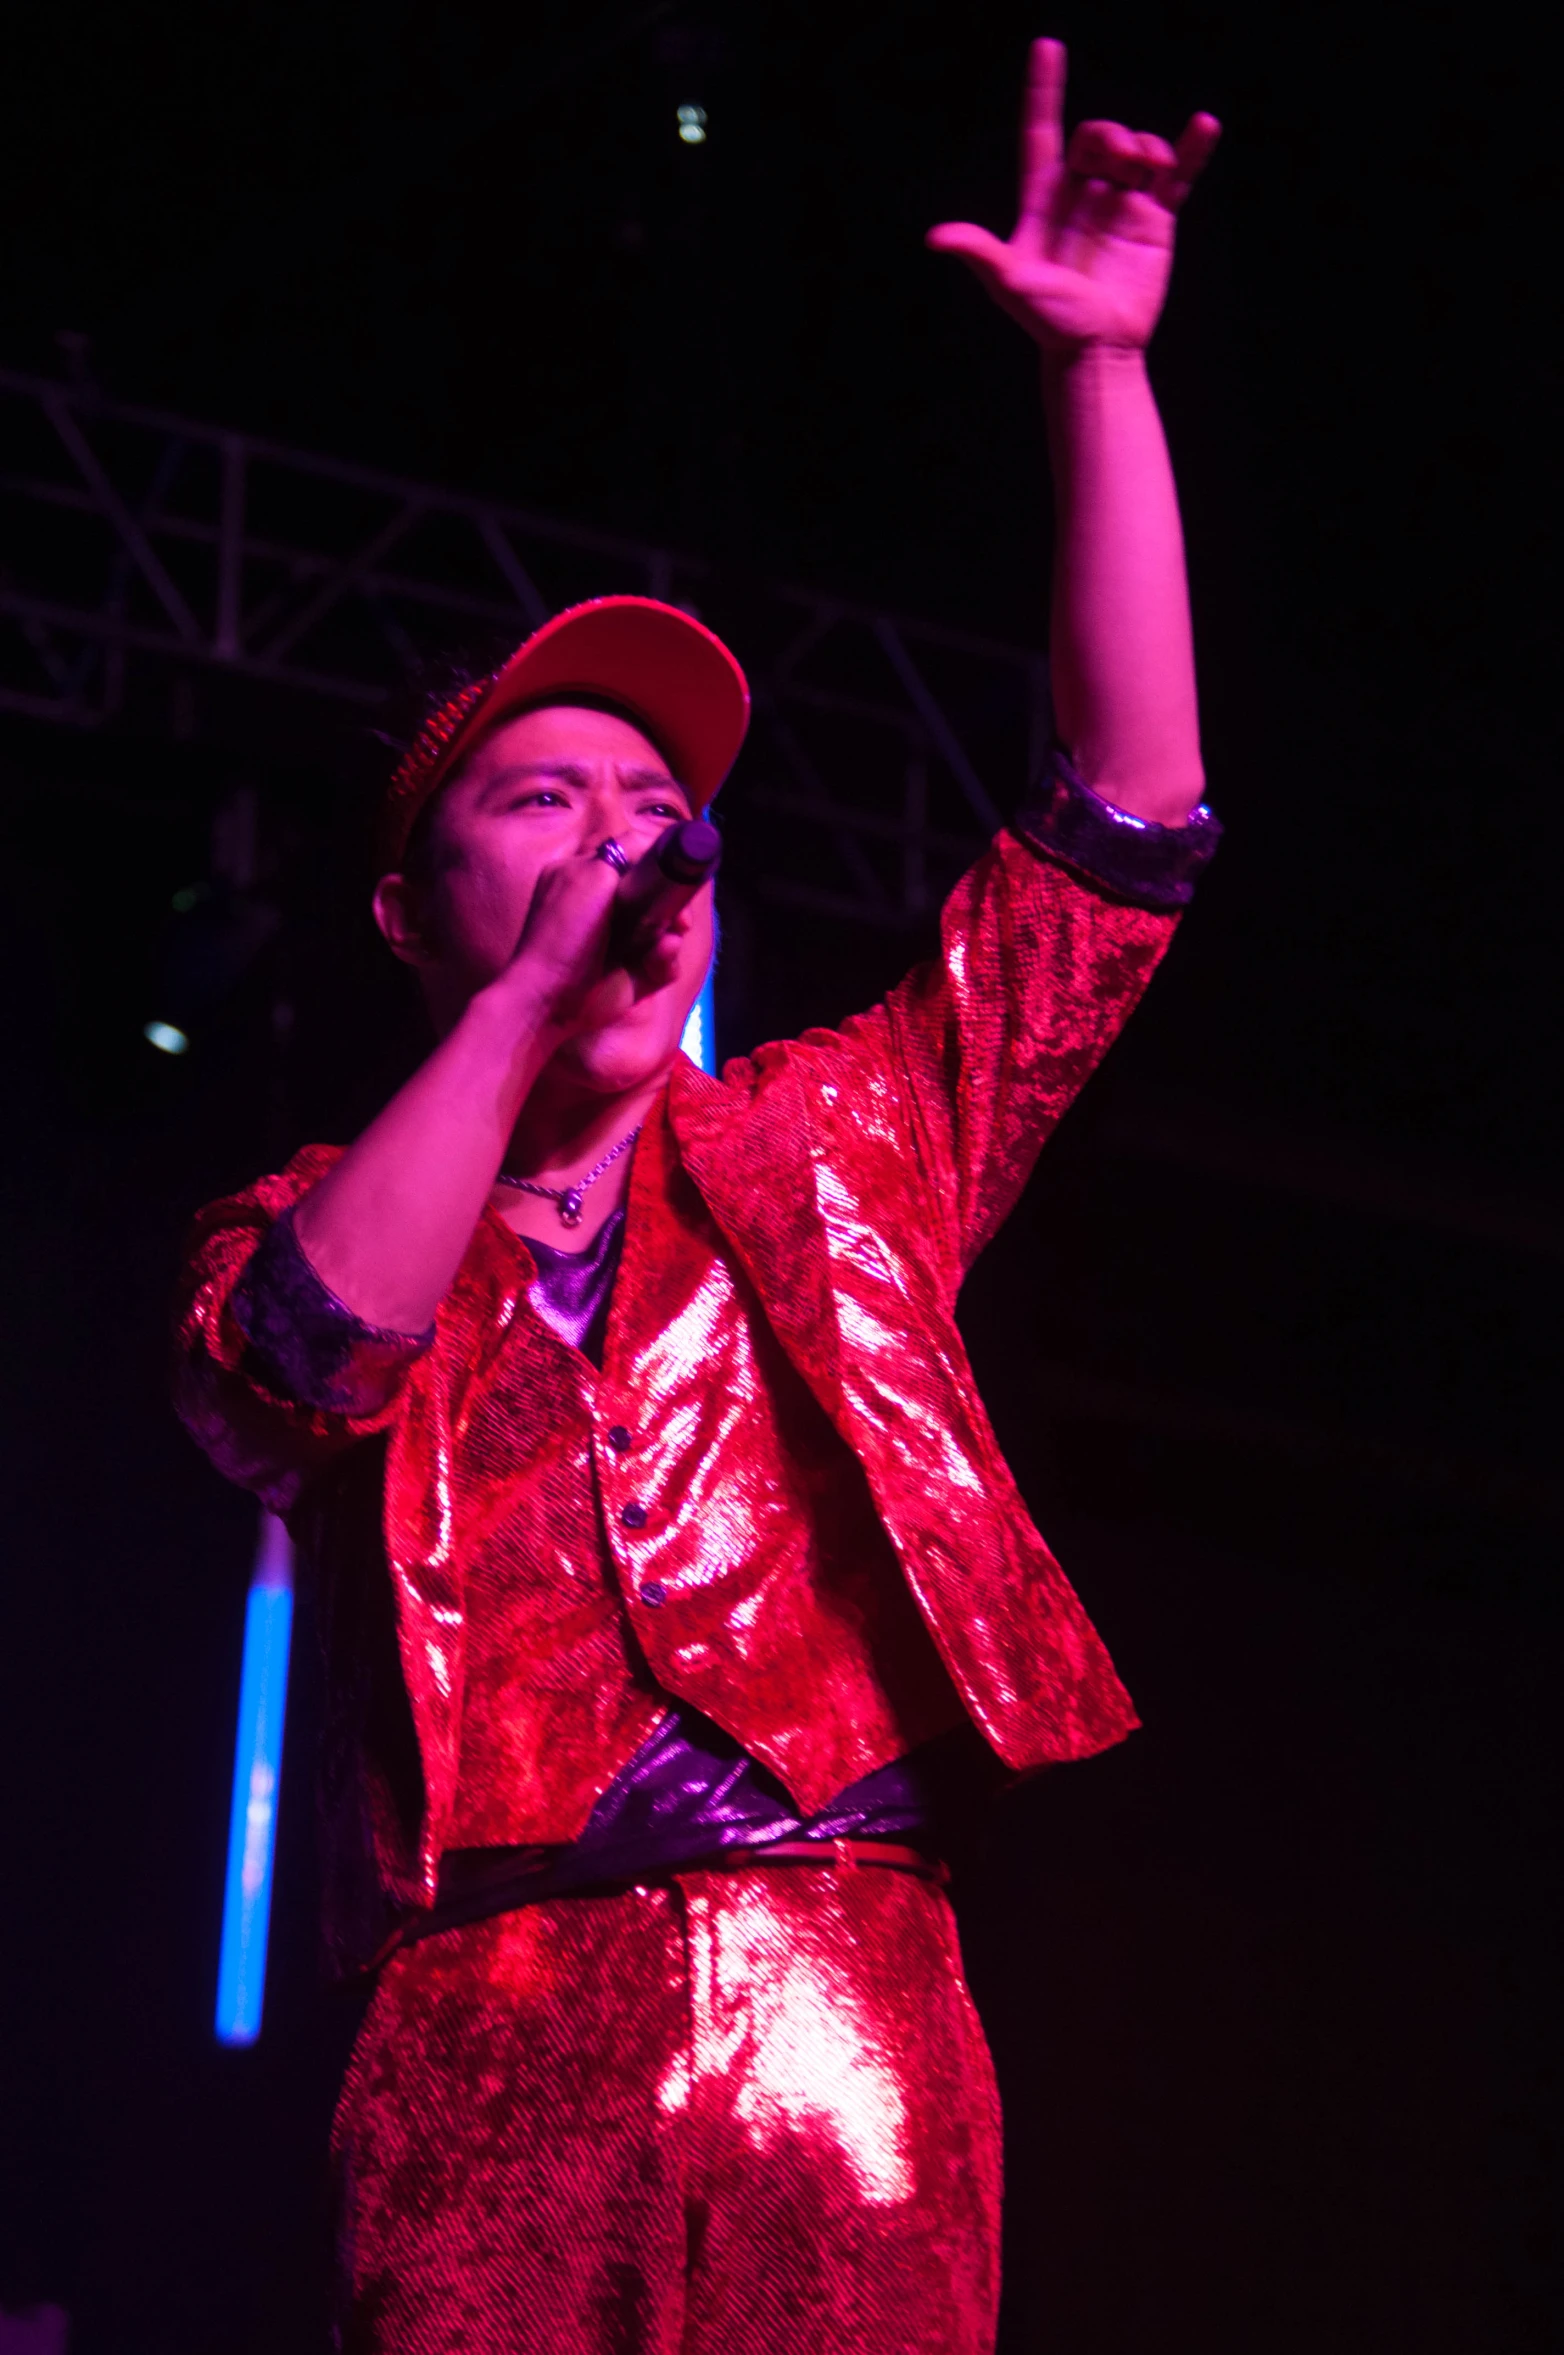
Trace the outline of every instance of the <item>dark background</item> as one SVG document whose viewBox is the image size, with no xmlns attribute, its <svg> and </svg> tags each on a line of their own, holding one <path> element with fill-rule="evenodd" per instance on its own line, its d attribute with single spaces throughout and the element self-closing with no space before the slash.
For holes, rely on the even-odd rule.
<svg viewBox="0 0 1564 2355">
<path fill-rule="evenodd" d="M 1173 131 L 1200 104 L 1229 130 L 1186 220 L 1170 312 L 1153 354 L 1190 535 L 1211 785 L 1230 839 L 1151 997 L 970 1285 L 966 1322 L 984 1390 L 1029 1500 L 1114 1647 L 1147 1725 L 1122 1751 L 1017 1794 L 960 1892 L 969 1963 L 1000 2067 L 1009 2135 L 1006 2355 L 1530 2354 L 1552 2345 L 1544 2266 L 1551 2114 L 1550 1786 L 1558 1541 L 1557 650 L 1551 573 L 1557 178 L 1546 69 L 1521 9 L 1062 5 L 1044 25 L 1017 5 L 525 7 L 340 0 L 208 10 L 59 0 L 10 29 L 0 134 L 0 362 L 63 372 L 62 328 L 109 390 L 1024 641 L 1045 631 L 1047 497 L 1027 349 L 921 232 L 952 212 L 1006 227 L 1025 37 L 1049 28 L 1073 43 L 1072 107 Z M 8 1060 L 5 1574 L 0 1659 L 7 1925 L 0 1947 L 0 2304 L 64 2303 L 85 2355 L 303 2355 L 320 2344 L 321 2144 L 350 2018 L 315 1987 L 306 1645 L 290 1732 L 266 2030 L 250 2053 L 210 2039 L 242 1603 L 254 1518 L 174 1428 L 163 1400 L 163 1307 L 188 1212 L 313 1137 L 349 1135 L 417 1047 L 413 1011 L 373 951 L 351 847 L 363 754 L 329 713 L 294 761 L 254 766 L 277 933 L 183 1064 L 144 1046 L 177 890 L 202 877 L 237 752 L 140 727 L 88 735 L 0 717 L 0 896 Z M 921 943 L 775 909 L 735 857 L 725 1047 L 843 1012 L 891 980 Z M 708 107 L 707 145 L 677 143 L 680 101 Z"/>
</svg>

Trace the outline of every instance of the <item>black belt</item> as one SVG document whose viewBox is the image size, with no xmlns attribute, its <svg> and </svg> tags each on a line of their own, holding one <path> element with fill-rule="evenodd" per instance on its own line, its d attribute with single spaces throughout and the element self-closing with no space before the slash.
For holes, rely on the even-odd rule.
<svg viewBox="0 0 1564 2355">
<path fill-rule="evenodd" d="M 686 1873 L 702 1871 L 737 1871 L 757 1866 L 812 1867 L 819 1869 L 889 1869 L 909 1874 L 942 1887 L 949 1883 L 948 1867 L 914 1848 L 884 1841 L 838 1838 L 816 1841 L 789 1841 L 734 1846 L 697 1857 L 556 1888 L 537 1886 L 548 1877 L 536 1867 L 442 1899 L 428 1910 L 407 1917 L 384 1943 L 366 1969 L 373 1973 L 401 1947 L 549 1898 L 619 1894 L 631 1888 L 665 1884 Z"/>
</svg>

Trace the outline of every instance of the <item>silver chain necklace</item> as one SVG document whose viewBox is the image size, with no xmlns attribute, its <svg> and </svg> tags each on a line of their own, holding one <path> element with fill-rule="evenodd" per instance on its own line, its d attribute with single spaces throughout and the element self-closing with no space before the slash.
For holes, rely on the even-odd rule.
<svg viewBox="0 0 1564 2355">
<path fill-rule="evenodd" d="M 583 1196 L 618 1158 L 634 1144 L 641 1131 L 639 1126 L 622 1139 L 581 1179 L 566 1187 L 554 1188 L 500 1171 L 497 1182 L 502 1185 L 551 1200 L 556 1204 L 561 1224 L 572 1229 L 581 1222 Z"/>
</svg>

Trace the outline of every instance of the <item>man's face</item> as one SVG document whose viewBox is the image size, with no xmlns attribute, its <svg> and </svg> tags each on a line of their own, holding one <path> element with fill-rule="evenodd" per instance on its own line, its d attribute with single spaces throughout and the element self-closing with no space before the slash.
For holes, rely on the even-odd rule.
<svg viewBox="0 0 1564 2355">
<path fill-rule="evenodd" d="M 529 712 L 498 727 L 462 765 L 435 805 L 429 869 L 417 890 L 392 891 L 393 877 L 377 892 L 376 915 L 397 953 L 419 968 L 437 1025 L 447 1030 L 476 991 L 497 977 L 513 956 L 540 874 L 613 838 L 634 863 L 670 824 L 692 815 L 688 797 L 648 738 L 626 718 L 589 708 L 559 704 Z M 687 903 L 644 965 L 608 968 L 589 996 L 585 1025 L 554 1058 L 550 1076 L 605 1095 L 639 1085 L 672 1062 L 688 1013 L 702 986 L 713 948 L 710 886 Z"/>
</svg>

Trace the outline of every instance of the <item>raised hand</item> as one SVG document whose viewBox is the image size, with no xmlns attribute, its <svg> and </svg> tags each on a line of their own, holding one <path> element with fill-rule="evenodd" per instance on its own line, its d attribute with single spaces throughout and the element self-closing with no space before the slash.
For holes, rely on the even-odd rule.
<svg viewBox="0 0 1564 2355">
<path fill-rule="evenodd" d="M 1069 350 L 1092 344 L 1140 348 L 1149 341 L 1163 306 L 1171 267 L 1177 212 L 1217 143 L 1221 126 L 1209 114 L 1194 114 L 1173 147 L 1160 137 L 1105 122 L 1082 122 L 1064 144 L 1065 46 L 1042 38 L 1032 48 L 1023 135 L 1018 219 L 1008 242 L 969 222 L 949 222 L 928 231 L 929 247 L 961 256 L 999 304 L 1046 349 Z"/>
</svg>

